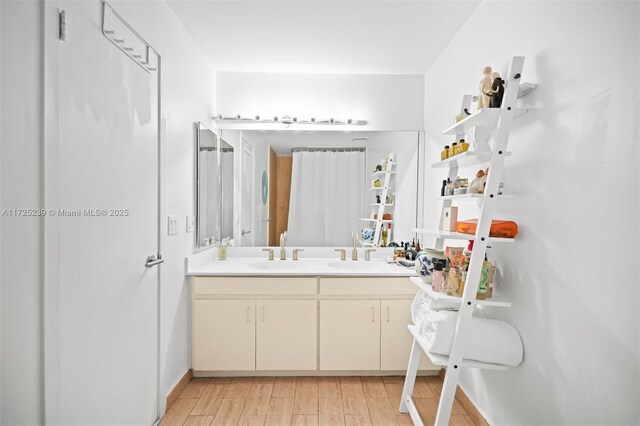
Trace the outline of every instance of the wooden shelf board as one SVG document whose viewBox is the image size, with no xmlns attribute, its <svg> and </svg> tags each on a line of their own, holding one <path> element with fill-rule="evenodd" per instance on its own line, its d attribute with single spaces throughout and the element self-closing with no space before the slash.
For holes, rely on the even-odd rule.
<svg viewBox="0 0 640 426">
<path fill-rule="evenodd" d="M 437 292 L 433 290 L 431 285 L 423 282 L 420 277 L 410 277 L 411 282 L 424 291 L 433 299 L 437 300 L 454 301 L 462 304 L 462 298 L 454 296 L 447 295 L 443 293 Z M 493 297 L 489 299 L 481 300 L 476 299 L 476 306 L 499 307 L 511 307 L 511 303 L 497 299 Z"/>
</svg>

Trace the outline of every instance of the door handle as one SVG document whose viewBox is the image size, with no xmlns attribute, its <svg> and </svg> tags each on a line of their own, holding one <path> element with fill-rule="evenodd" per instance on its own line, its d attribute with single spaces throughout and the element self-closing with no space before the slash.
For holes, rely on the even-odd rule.
<svg viewBox="0 0 640 426">
<path fill-rule="evenodd" d="M 242 230 L 241 232 L 241 236 L 243 236 L 247 234 L 250 234 L 251 232 L 251 230 Z"/>
<path fill-rule="evenodd" d="M 372 312 L 372 322 L 375 322 L 375 307 L 372 306 L 371 308 Z"/>
<path fill-rule="evenodd" d="M 261 319 L 263 323 L 265 320 L 265 307 L 263 304 L 261 311 L 261 317 L 262 317 Z"/>
<path fill-rule="evenodd" d="M 148 256 L 145 263 L 145 267 L 149 268 L 150 267 L 164 263 L 164 258 L 163 260 L 160 254 L 156 259 L 155 255 L 151 255 L 149 256 Z"/>
<path fill-rule="evenodd" d="M 250 306 L 247 306 L 246 311 L 246 322 L 250 322 Z"/>
<path fill-rule="evenodd" d="M 388 306 L 386 307 L 387 313 L 387 322 L 390 322 L 390 307 Z"/>
</svg>

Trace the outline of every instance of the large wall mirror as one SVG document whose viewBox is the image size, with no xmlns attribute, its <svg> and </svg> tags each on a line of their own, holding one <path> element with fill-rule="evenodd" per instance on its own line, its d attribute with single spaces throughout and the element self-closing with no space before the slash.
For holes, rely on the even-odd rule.
<svg viewBox="0 0 640 426">
<path fill-rule="evenodd" d="M 218 131 L 223 147 L 218 154 L 219 161 L 216 169 L 203 165 L 208 170 L 199 175 L 199 181 L 208 180 L 201 188 L 206 188 L 218 179 L 220 205 L 215 214 L 209 214 L 205 220 L 218 220 L 221 237 L 232 237 L 233 246 L 278 246 L 281 232 L 288 231 L 288 246 L 309 247 L 351 246 L 353 234 L 357 235 L 360 245 L 368 245 L 365 236 L 376 228 L 371 218 L 377 214 L 379 203 L 392 204 L 384 209 L 384 226 L 387 230 L 387 243 L 413 240 L 416 234 L 411 230 L 421 225 L 422 188 L 419 170 L 422 153 L 422 141 L 420 132 L 327 131 L 263 130 L 225 130 Z M 388 161 L 389 153 L 393 153 L 396 164 L 392 171 L 386 200 L 380 200 L 381 191 L 375 185 L 384 185 L 385 174 L 379 169 Z M 198 162 L 203 162 L 207 156 L 199 155 Z M 199 208 L 200 216 L 205 217 L 205 211 Z M 226 158 L 224 149 L 231 153 Z"/>
<path fill-rule="evenodd" d="M 214 244 L 224 238 L 233 239 L 234 183 L 234 148 L 199 121 L 196 125 L 197 164 L 196 201 L 197 205 L 196 224 L 196 247 L 204 247 Z"/>
</svg>

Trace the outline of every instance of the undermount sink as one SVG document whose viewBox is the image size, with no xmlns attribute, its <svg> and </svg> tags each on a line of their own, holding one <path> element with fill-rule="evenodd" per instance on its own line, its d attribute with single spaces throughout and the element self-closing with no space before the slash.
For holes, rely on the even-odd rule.
<svg viewBox="0 0 640 426">
<path fill-rule="evenodd" d="M 329 267 L 336 269 L 346 270 L 369 271 L 373 272 L 380 271 L 388 270 L 389 267 L 384 263 L 379 262 L 363 261 L 348 261 L 341 261 L 328 264 Z"/>
<path fill-rule="evenodd" d="M 302 269 L 309 266 L 307 262 L 301 261 L 294 261 L 288 260 L 286 261 L 275 260 L 271 261 L 263 261 L 250 264 L 248 266 L 255 269 L 276 271 L 281 270 Z"/>
</svg>

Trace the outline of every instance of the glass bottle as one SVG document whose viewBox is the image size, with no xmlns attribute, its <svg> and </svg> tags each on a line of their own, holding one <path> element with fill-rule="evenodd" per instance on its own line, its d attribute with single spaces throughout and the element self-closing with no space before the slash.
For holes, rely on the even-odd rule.
<svg viewBox="0 0 640 426">
<path fill-rule="evenodd" d="M 432 287 L 433 291 L 439 292 L 443 292 L 444 277 L 443 264 L 440 262 L 434 262 L 434 268 L 432 272 Z"/>
<path fill-rule="evenodd" d="M 381 237 L 382 243 L 381 241 L 381 246 L 384 247 L 387 245 L 387 241 L 388 235 L 387 230 L 384 224 L 383 223 L 381 233 Z"/>
<path fill-rule="evenodd" d="M 444 160 L 448 158 L 449 156 L 449 148 L 450 148 L 447 144 L 441 152 L 441 160 Z"/>
<path fill-rule="evenodd" d="M 463 139 L 462 138 L 458 144 L 459 153 L 467 152 L 469 148 L 469 144 Z"/>
<path fill-rule="evenodd" d="M 226 260 L 227 258 L 227 248 L 229 245 L 229 238 L 224 238 L 220 243 L 219 247 L 218 256 L 219 260 Z"/>
<path fill-rule="evenodd" d="M 455 141 L 451 146 L 448 151 L 448 156 L 449 158 L 455 156 L 456 154 L 457 143 Z"/>
<path fill-rule="evenodd" d="M 456 296 L 458 292 L 459 282 L 459 275 L 458 268 L 454 267 L 451 267 L 448 274 L 446 294 L 452 296 Z"/>
<path fill-rule="evenodd" d="M 467 271 L 465 270 L 461 270 L 459 274 L 459 283 L 457 291 L 457 296 L 462 297 L 464 290 L 466 282 L 467 275 Z"/>
</svg>

